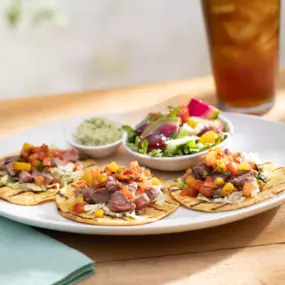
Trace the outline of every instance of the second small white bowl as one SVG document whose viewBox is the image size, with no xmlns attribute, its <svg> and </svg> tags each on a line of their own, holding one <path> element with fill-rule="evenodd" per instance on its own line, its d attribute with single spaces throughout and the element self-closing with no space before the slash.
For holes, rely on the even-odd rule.
<svg viewBox="0 0 285 285">
<path fill-rule="evenodd" d="M 111 155 L 117 150 L 120 145 L 122 141 L 122 139 L 116 141 L 112 143 L 100 146 L 88 146 L 77 144 L 73 139 L 73 134 L 76 133 L 77 128 L 79 124 L 65 128 L 65 136 L 69 144 L 75 148 L 80 152 L 85 154 L 90 157 L 95 158 L 102 158 L 107 157 Z"/>
<path fill-rule="evenodd" d="M 123 137 L 123 141 L 122 144 L 124 148 L 132 157 L 132 158 L 137 160 L 141 164 L 147 167 L 154 169 L 165 171 L 181 171 L 198 164 L 202 156 L 204 156 L 207 152 L 207 150 L 198 153 L 181 156 L 167 157 L 151 157 L 151 156 L 138 153 L 130 149 L 127 145 L 127 134 L 125 133 Z M 222 115 L 220 114 L 219 119 L 228 125 L 229 132 L 231 133 L 231 136 L 225 139 L 224 141 L 217 145 L 217 147 L 225 147 L 229 142 L 234 132 L 234 129 L 232 123 Z"/>
</svg>

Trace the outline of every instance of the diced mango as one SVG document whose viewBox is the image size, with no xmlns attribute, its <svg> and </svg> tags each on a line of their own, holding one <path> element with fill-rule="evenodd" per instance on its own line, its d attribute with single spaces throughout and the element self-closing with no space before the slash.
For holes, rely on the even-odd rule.
<svg viewBox="0 0 285 285">
<path fill-rule="evenodd" d="M 22 149 L 28 152 L 34 147 L 33 145 L 26 142 L 25 142 L 22 147 Z"/>
<path fill-rule="evenodd" d="M 113 161 L 113 162 L 107 165 L 107 167 L 113 172 L 117 172 L 115 171 L 119 170 L 120 167 L 118 166 L 116 162 Z"/>
<path fill-rule="evenodd" d="M 188 187 L 189 185 L 190 187 L 194 184 L 195 180 L 195 178 L 191 175 L 187 177 L 185 181 Z"/>
<path fill-rule="evenodd" d="M 210 144 L 215 142 L 218 137 L 218 134 L 216 132 L 212 131 L 209 131 L 205 133 L 200 137 L 199 142 L 203 144 Z"/>
<path fill-rule="evenodd" d="M 251 167 L 249 163 L 250 162 L 244 161 L 242 161 L 239 165 L 239 169 L 243 171 L 247 171 L 251 169 Z"/>
<path fill-rule="evenodd" d="M 224 183 L 224 179 L 221 177 L 216 177 L 214 181 L 215 184 L 220 186 L 221 185 L 225 184 Z"/>
<path fill-rule="evenodd" d="M 162 184 L 161 183 L 161 181 L 156 177 L 152 177 L 152 184 L 157 186 L 158 185 Z"/>
<path fill-rule="evenodd" d="M 27 163 L 15 161 L 14 163 L 13 161 L 13 166 L 12 164 L 14 170 L 15 170 L 22 171 L 20 170 L 26 171 L 30 171 L 32 167 L 33 166 L 29 163 Z"/>
<path fill-rule="evenodd" d="M 222 172 L 225 172 L 226 171 L 226 167 L 224 161 L 220 160 L 217 161 L 217 165 L 218 169 Z"/>
<path fill-rule="evenodd" d="M 92 180 L 92 176 L 91 171 L 85 171 L 82 178 L 83 178 L 83 179 L 89 187 L 90 185 L 91 187 Z"/>
<path fill-rule="evenodd" d="M 233 184 L 231 183 L 226 183 L 224 187 L 222 189 L 220 193 L 221 196 L 224 197 L 229 195 L 236 190 L 235 189 L 235 188 Z"/>
<path fill-rule="evenodd" d="M 94 213 L 96 218 L 104 218 L 104 210 L 102 209 L 98 209 L 100 208 L 96 209 Z"/>
</svg>

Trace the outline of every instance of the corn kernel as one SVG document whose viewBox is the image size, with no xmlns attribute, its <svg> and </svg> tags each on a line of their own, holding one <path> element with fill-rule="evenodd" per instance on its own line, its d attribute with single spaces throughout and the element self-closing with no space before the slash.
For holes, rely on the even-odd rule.
<svg viewBox="0 0 285 285">
<path fill-rule="evenodd" d="M 106 166 L 113 172 L 117 172 L 115 171 L 119 170 L 120 167 L 118 166 L 116 162 L 113 162 L 108 165 Z"/>
<path fill-rule="evenodd" d="M 103 209 L 99 209 L 99 208 L 95 210 L 95 217 L 98 218 L 104 218 L 104 210 Z"/>
<path fill-rule="evenodd" d="M 152 185 L 156 185 L 156 186 L 162 183 L 161 182 L 157 177 L 152 177 Z"/>
<path fill-rule="evenodd" d="M 189 176 L 187 177 L 185 183 L 186 181 L 187 186 L 192 186 L 194 184 L 195 180 L 196 179 L 192 176 Z"/>
<path fill-rule="evenodd" d="M 200 137 L 199 142 L 203 144 L 210 144 L 215 142 L 218 137 L 218 134 L 216 132 L 212 131 L 209 131 L 205 133 Z"/>
<path fill-rule="evenodd" d="M 242 161 L 239 165 L 239 169 L 245 171 L 250 170 L 250 168 L 251 168 L 249 163 L 246 161 Z"/>
<path fill-rule="evenodd" d="M 222 189 L 220 193 L 221 196 L 224 197 L 229 195 L 233 192 L 235 191 L 234 185 L 231 183 L 226 183 L 224 187 Z"/>
<path fill-rule="evenodd" d="M 223 185 L 224 183 L 224 179 L 220 177 L 216 177 L 214 181 L 215 184 L 218 185 Z"/>
</svg>

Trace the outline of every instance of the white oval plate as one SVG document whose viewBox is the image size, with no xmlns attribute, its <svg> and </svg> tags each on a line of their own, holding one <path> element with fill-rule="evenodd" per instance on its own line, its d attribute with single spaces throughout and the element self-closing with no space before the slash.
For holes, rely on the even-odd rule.
<svg viewBox="0 0 285 285">
<path fill-rule="evenodd" d="M 205 213 L 189 210 L 182 207 L 169 216 L 157 222 L 140 226 L 126 226 L 122 227 L 110 226 L 96 226 L 78 223 L 67 219 L 58 214 L 54 203 L 49 203 L 37 206 L 30 207 L 14 205 L 4 201 L 0 201 L 0 214 L 3 216 L 19 222 L 38 227 L 55 230 L 86 234 L 115 235 L 143 235 L 179 232 L 211 227 L 243 219 L 257 214 L 278 206 L 285 201 L 285 192 L 284 192 L 271 199 L 249 207 L 234 211 L 218 213 Z M 285 166 L 285 150 L 282 136 L 285 132 L 285 125 L 280 123 L 271 122 L 257 117 L 235 114 L 226 114 L 227 118 L 232 121 L 235 129 L 235 134 L 232 139 L 231 149 L 249 152 L 258 152 L 262 159 L 280 164 Z M 45 125 L 25 131 L 0 142 L 0 156 L 4 155 L 17 151 L 22 144 L 26 141 L 36 144 L 46 143 L 49 144 L 54 144 L 58 147 L 67 147 L 64 136 L 63 129 L 67 126 L 81 121 L 83 117 L 70 120 L 61 121 Z M 112 119 L 120 119 L 120 115 L 116 116 L 106 116 Z M 174 172 L 173 177 L 178 176 Z"/>
</svg>

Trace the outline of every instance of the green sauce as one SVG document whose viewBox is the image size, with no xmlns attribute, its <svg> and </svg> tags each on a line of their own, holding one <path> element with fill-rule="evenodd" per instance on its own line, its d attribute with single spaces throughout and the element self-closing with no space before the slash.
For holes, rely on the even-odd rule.
<svg viewBox="0 0 285 285">
<path fill-rule="evenodd" d="M 110 120 L 106 118 L 99 117 L 95 117 L 90 119 L 84 120 L 78 127 L 76 131 L 73 135 L 73 139 L 77 144 L 89 146 L 100 146 L 112 143 L 116 141 L 121 139 L 123 134 L 122 126 L 121 125 Z"/>
</svg>

